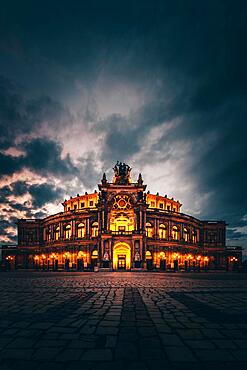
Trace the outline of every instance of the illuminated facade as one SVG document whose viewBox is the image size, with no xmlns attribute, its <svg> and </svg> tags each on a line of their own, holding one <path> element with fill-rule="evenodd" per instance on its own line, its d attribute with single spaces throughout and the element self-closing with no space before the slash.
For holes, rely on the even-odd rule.
<svg viewBox="0 0 247 370">
<path fill-rule="evenodd" d="M 132 182 L 130 174 L 131 170 L 126 164 L 117 162 L 114 168 L 114 177 L 112 182 L 108 182 L 104 173 L 101 182 L 98 186 L 99 190 L 91 194 L 78 195 L 63 202 L 64 211 L 43 219 L 29 220 L 19 219 L 18 224 L 18 246 L 12 255 L 17 266 L 58 270 L 59 269 L 95 270 L 99 269 L 122 270 L 138 269 L 151 270 L 155 269 L 168 270 L 192 270 L 216 268 L 226 268 L 241 264 L 241 251 L 232 251 L 228 253 L 225 244 L 225 237 L 226 225 L 224 221 L 201 221 L 191 216 L 181 213 L 181 202 L 158 194 L 154 195 L 146 191 L 141 174 L 136 182 Z"/>
</svg>

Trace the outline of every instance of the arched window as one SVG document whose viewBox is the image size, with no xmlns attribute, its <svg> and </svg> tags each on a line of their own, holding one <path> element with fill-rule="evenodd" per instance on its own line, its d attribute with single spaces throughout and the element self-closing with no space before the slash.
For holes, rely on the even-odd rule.
<svg viewBox="0 0 247 370">
<path fill-rule="evenodd" d="M 71 225 L 67 225 L 65 228 L 65 237 L 66 239 L 70 239 L 71 237 Z"/>
<path fill-rule="evenodd" d="M 50 241 L 51 239 L 51 229 L 49 226 L 47 229 L 47 240 Z"/>
<path fill-rule="evenodd" d="M 94 222 L 92 225 L 92 237 L 97 237 L 98 235 L 98 222 Z"/>
<path fill-rule="evenodd" d="M 172 231 L 172 239 L 174 240 L 178 240 L 179 238 L 179 234 L 178 227 L 177 226 L 173 226 Z"/>
<path fill-rule="evenodd" d="M 77 237 L 80 238 L 84 238 L 85 236 L 85 224 L 83 223 L 79 223 L 77 227 Z"/>
<path fill-rule="evenodd" d="M 183 233 L 184 240 L 187 242 L 189 241 L 189 232 L 187 228 L 184 228 Z"/>
<path fill-rule="evenodd" d="M 160 224 L 159 229 L 159 238 L 162 239 L 167 239 L 167 226 L 163 224 Z"/>
<path fill-rule="evenodd" d="M 153 238 L 154 231 L 153 227 L 151 223 L 147 222 L 146 225 L 146 236 L 151 238 L 152 236 Z"/>
<path fill-rule="evenodd" d="M 92 256 L 93 259 L 97 259 L 98 257 L 98 251 L 97 250 L 93 250 L 91 258 Z"/>
<path fill-rule="evenodd" d="M 60 227 L 58 226 L 56 227 L 55 228 L 55 233 L 54 231 L 55 236 L 55 240 L 59 240 L 60 236 Z"/>
<path fill-rule="evenodd" d="M 148 259 L 152 259 L 152 255 L 150 251 L 147 250 L 146 253 L 146 261 Z"/>
<path fill-rule="evenodd" d="M 192 242 L 195 243 L 197 242 L 197 235 L 196 231 L 193 231 L 192 236 Z"/>
</svg>

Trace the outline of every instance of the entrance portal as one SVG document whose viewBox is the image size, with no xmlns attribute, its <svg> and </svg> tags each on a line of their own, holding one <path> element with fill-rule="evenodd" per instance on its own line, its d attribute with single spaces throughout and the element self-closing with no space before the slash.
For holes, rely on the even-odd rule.
<svg viewBox="0 0 247 370">
<path fill-rule="evenodd" d="M 115 270 L 119 269 L 120 270 L 129 270 L 131 266 L 131 250 L 130 246 L 126 243 L 117 243 L 113 248 L 113 269 Z"/>
<path fill-rule="evenodd" d="M 126 255 L 118 255 L 118 269 L 123 270 L 127 269 L 126 268 Z"/>
</svg>

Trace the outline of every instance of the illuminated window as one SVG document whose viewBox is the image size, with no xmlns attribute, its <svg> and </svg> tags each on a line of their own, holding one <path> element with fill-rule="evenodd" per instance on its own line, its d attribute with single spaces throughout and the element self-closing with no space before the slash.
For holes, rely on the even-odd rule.
<svg viewBox="0 0 247 370">
<path fill-rule="evenodd" d="M 85 206 L 85 202 L 82 202 L 81 204 L 81 208 L 84 208 Z"/>
<path fill-rule="evenodd" d="M 184 228 L 183 232 L 184 236 L 184 239 L 187 243 L 189 240 L 189 233 L 187 228 Z"/>
<path fill-rule="evenodd" d="M 90 207 L 93 207 L 94 204 L 93 201 L 90 201 L 89 204 Z"/>
<path fill-rule="evenodd" d="M 163 209 L 164 207 L 164 205 L 165 204 L 161 203 L 159 204 L 159 208 Z"/>
<path fill-rule="evenodd" d="M 177 226 L 173 226 L 172 231 L 172 237 L 174 240 L 178 240 L 179 239 L 179 235 L 178 228 Z"/>
<path fill-rule="evenodd" d="M 65 228 L 65 237 L 66 239 L 70 239 L 71 237 L 71 225 L 67 225 Z"/>
<path fill-rule="evenodd" d="M 47 240 L 50 241 L 51 239 L 51 229 L 52 228 L 48 227 L 47 232 Z"/>
<path fill-rule="evenodd" d="M 155 202 L 151 201 L 151 207 L 154 208 L 155 206 Z"/>
<path fill-rule="evenodd" d="M 146 225 L 146 236 L 151 238 L 152 236 L 153 238 L 154 231 L 153 227 L 151 223 L 147 222 Z"/>
<path fill-rule="evenodd" d="M 159 238 L 163 239 L 167 239 L 167 226 L 163 224 L 160 224 L 159 229 Z"/>
<path fill-rule="evenodd" d="M 97 237 L 98 235 L 98 222 L 94 222 L 92 225 L 92 237 Z"/>
<path fill-rule="evenodd" d="M 84 223 L 80 223 L 79 225 L 78 223 L 77 230 L 77 237 L 80 238 L 84 238 L 85 236 L 85 225 Z"/>
<path fill-rule="evenodd" d="M 60 228 L 58 225 L 55 229 L 55 240 L 59 240 L 60 236 Z"/>
</svg>

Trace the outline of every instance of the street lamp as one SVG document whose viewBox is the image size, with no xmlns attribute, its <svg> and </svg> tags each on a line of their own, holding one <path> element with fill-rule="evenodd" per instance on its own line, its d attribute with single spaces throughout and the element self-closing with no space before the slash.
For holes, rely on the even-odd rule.
<svg viewBox="0 0 247 370">
<path fill-rule="evenodd" d="M 198 271 L 200 271 L 200 265 L 201 257 L 199 254 L 196 258 L 197 262 Z"/>
<path fill-rule="evenodd" d="M 85 256 L 85 254 L 83 251 L 79 251 L 77 257 L 77 270 L 83 270 L 83 266 L 84 267 L 83 265 Z"/>
<path fill-rule="evenodd" d="M 180 257 L 179 253 L 173 253 L 173 259 L 174 267 L 174 271 L 177 271 L 178 269 L 178 261 Z"/>
<path fill-rule="evenodd" d="M 235 271 L 237 266 L 238 258 L 237 258 L 234 256 L 230 258 L 230 262 L 232 263 L 232 270 Z"/>
<path fill-rule="evenodd" d="M 12 269 L 11 268 L 11 263 L 14 259 L 12 255 L 11 257 L 10 255 L 6 257 L 7 265 L 8 270 Z"/>
<path fill-rule="evenodd" d="M 160 268 L 165 271 L 166 269 L 166 257 L 165 252 L 160 252 L 159 256 L 160 258 Z"/>
<path fill-rule="evenodd" d="M 50 257 L 52 260 L 52 269 L 54 272 L 55 268 L 55 260 L 57 257 L 55 253 L 52 253 L 50 256 Z"/>
<path fill-rule="evenodd" d="M 69 252 L 65 252 L 63 256 L 65 259 L 65 268 L 68 272 L 69 268 L 69 262 L 70 260 L 69 259 L 71 255 Z"/>
<path fill-rule="evenodd" d="M 44 271 L 45 269 L 45 261 L 46 257 L 43 253 L 41 256 L 42 260 L 42 267 Z"/>
<path fill-rule="evenodd" d="M 35 265 L 35 269 L 38 270 L 39 266 L 38 264 L 39 262 L 39 256 L 37 255 L 34 256 Z"/>
</svg>

